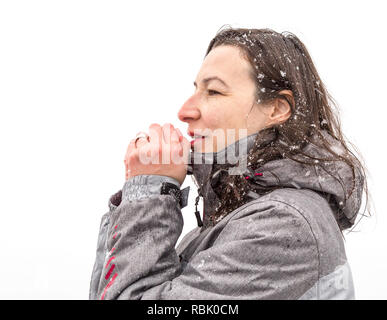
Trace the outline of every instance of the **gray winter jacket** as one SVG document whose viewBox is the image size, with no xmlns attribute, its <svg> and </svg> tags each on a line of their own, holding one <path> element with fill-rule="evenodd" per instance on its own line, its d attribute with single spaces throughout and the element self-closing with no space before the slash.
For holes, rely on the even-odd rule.
<svg viewBox="0 0 387 320">
<path fill-rule="evenodd" d="M 209 225 L 208 217 L 216 204 L 217 198 L 210 181 L 203 188 L 204 225 L 191 230 L 175 248 L 183 227 L 182 207 L 186 206 L 187 188 L 183 191 L 184 197 L 182 203 L 172 194 L 159 194 L 163 182 L 173 183 L 180 188 L 178 181 L 165 176 L 145 175 L 133 177 L 126 181 L 122 189 L 109 199 L 109 210 L 101 219 L 96 258 L 91 278 L 89 298 L 96 299 L 354 299 L 354 290 L 350 267 L 347 261 L 342 235 L 337 223 L 348 226 L 352 225 L 360 207 L 363 182 L 361 173 L 356 170 L 355 191 L 351 193 L 351 170 L 341 161 L 327 168 L 333 173 L 333 177 L 315 166 L 314 170 L 290 159 L 281 159 L 268 162 L 260 168 L 259 182 L 267 187 L 281 184 L 281 188 L 261 196 L 255 194 L 250 201 L 222 218 L 214 225 Z M 255 134 L 243 139 L 215 154 L 207 154 L 215 160 L 239 144 L 247 143 L 247 150 L 253 146 Z M 213 175 L 213 165 L 196 166 L 193 174 L 197 182 L 203 182 L 208 175 Z M 305 148 L 305 152 L 322 155 L 320 150 L 311 144 Z M 340 218 L 333 213 L 339 206 L 342 210 Z M 239 160 L 247 154 L 236 152 Z M 337 178 L 341 177 L 344 187 Z M 335 145 L 336 152 L 341 146 Z M 328 137 L 334 146 L 335 141 Z M 343 207 L 344 196 L 347 200 Z"/>
</svg>

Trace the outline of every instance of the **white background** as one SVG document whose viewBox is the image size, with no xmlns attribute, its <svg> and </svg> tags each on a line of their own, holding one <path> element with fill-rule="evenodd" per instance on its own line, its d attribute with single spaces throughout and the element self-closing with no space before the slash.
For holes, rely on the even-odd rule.
<svg viewBox="0 0 387 320">
<path fill-rule="evenodd" d="M 358 299 L 387 299 L 387 242 L 385 205 L 386 103 L 385 88 L 387 72 L 385 1 L 161 1 L 20 1 L 0 1 L 0 113 L 1 161 L 0 171 L 1 219 L 0 299 L 87 299 L 90 277 L 94 261 L 100 217 L 106 212 L 109 197 L 121 188 L 124 182 L 124 155 L 129 141 L 139 131 L 148 129 L 149 124 L 171 122 L 185 134 L 188 127 L 177 119 L 177 111 L 194 90 L 193 84 L 202 62 L 209 42 L 222 25 L 230 24 L 234 27 L 271 28 L 278 32 L 287 31 L 295 33 L 308 48 L 323 81 L 339 105 L 344 133 L 361 150 L 370 173 L 369 186 L 375 204 L 372 217 L 363 219 L 353 233 L 346 235 L 347 256 L 351 265 Z M 185 222 L 183 235 L 195 226 L 193 202 L 197 194 L 190 177 L 182 186 L 191 185 L 190 203 L 183 211 Z"/>
</svg>

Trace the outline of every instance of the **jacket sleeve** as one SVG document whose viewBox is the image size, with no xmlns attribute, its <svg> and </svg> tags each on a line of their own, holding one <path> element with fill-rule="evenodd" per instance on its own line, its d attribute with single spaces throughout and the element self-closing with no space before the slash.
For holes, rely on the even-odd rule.
<svg viewBox="0 0 387 320">
<path fill-rule="evenodd" d="M 183 223 L 181 215 L 181 206 L 186 206 L 188 197 L 189 187 L 182 190 L 182 201 L 178 203 L 176 197 L 169 195 L 161 195 L 160 192 L 162 183 L 167 182 L 175 185 L 180 189 L 180 184 L 176 180 L 166 176 L 150 175 L 138 175 L 126 181 L 122 189 L 110 197 L 108 204 L 110 210 L 102 216 L 100 224 L 97 245 L 96 255 L 90 283 L 89 295 L 89 299 L 104 299 L 108 289 L 113 285 L 118 275 L 118 263 L 122 260 L 122 256 L 125 252 L 133 250 L 136 243 L 140 242 L 142 237 L 146 242 L 143 244 L 148 244 L 146 238 L 153 238 L 156 236 L 149 233 L 144 234 L 136 230 L 146 227 L 148 232 L 152 229 L 152 223 L 147 220 L 157 218 L 157 210 L 165 210 L 169 213 L 174 215 L 172 225 L 176 227 L 180 227 L 175 243 L 181 233 Z M 100 293 L 102 286 L 103 288 L 102 296 Z M 168 223 L 168 221 L 160 221 L 163 223 Z M 140 251 L 144 246 L 139 246 Z"/>
<path fill-rule="evenodd" d="M 97 299 L 155 299 L 159 300 L 190 299 L 294 299 L 300 296 L 318 280 L 318 252 L 312 231 L 300 212 L 288 205 L 271 200 L 263 201 L 255 200 L 248 204 L 234 216 L 224 218 L 226 223 L 211 247 L 194 255 L 183 270 L 175 249 L 176 242 L 182 231 L 183 223 L 180 209 L 172 196 L 153 194 L 144 199 L 129 201 L 124 197 L 119 206 L 111 213 L 106 238 L 107 253 L 100 273 L 98 286 L 94 284 L 90 297 Z"/>
</svg>

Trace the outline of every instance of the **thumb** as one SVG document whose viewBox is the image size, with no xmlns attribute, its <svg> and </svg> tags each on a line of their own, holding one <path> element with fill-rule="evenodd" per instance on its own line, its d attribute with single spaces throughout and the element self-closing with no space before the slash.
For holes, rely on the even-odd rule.
<svg viewBox="0 0 387 320">
<path fill-rule="evenodd" d="M 181 140 L 182 149 L 182 153 L 181 155 L 183 159 L 184 164 L 188 164 L 188 161 L 191 148 L 191 144 L 183 135 L 182 138 L 182 142 Z"/>
</svg>

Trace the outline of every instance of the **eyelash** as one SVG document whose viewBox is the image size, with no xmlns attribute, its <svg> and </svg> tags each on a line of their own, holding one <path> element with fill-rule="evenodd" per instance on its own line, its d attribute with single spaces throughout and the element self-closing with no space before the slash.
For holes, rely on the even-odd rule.
<svg viewBox="0 0 387 320">
<path fill-rule="evenodd" d="M 220 94 L 220 93 L 214 90 L 208 90 L 209 95 L 211 95 L 210 92 L 213 92 L 215 94 Z"/>
</svg>

